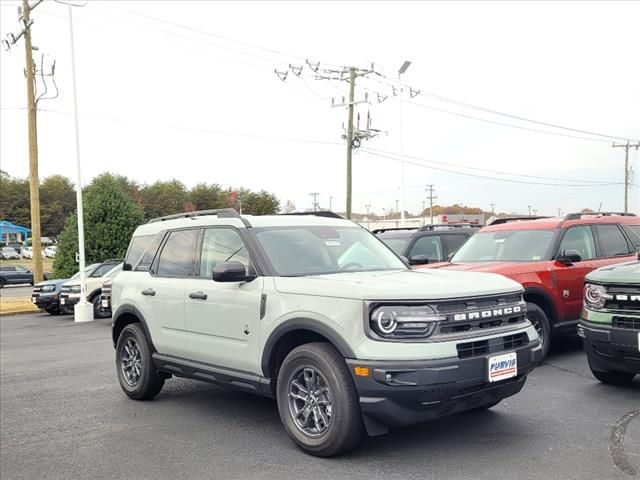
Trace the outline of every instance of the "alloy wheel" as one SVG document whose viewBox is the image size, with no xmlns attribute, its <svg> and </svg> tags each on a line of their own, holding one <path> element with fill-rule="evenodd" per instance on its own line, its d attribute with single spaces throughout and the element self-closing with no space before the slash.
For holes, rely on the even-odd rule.
<svg viewBox="0 0 640 480">
<path fill-rule="evenodd" d="M 140 380 L 142 373 L 142 363 L 140 351 L 137 343 L 134 338 L 128 338 L 124 343 L 122 347 L 120 364 L 123 377 L 128 385 L 132 387 L 136 386 Z"/>
<path fill-rule="evenodd" d="M 323 375 L 313 367 L 306 367 L 296 371 L 289 381 L 288 396 L 289 409 L 296 426 L 301 432 L 310 437 L 317 437 L 322 435 L 330 428 L 333 418 L 333 398 L 327 382 Z"/>
</svg>

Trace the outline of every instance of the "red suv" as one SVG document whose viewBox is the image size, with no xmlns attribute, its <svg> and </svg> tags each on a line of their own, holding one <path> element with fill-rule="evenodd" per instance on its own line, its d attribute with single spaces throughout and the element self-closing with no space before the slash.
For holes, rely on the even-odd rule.
<svg viewBox="0 0 640 480">
<path fill-rule="evenodd" d="M 562 218 L 513 218 L 499 219 L 481 230 L 468 240 L 453 257 L 450 263 L 429 264 L 419 268 L 443 268 L 468 271 L 489 272 L 501 274 L 521 283 L 525 290 L 524 296 L 527 303 L 528 317 L 537 329 L 543 344 L 543 357 L 548 352 L 552 335 L 575 332 L 582 306 L 584 278 L 586 274 L 599 267 L 635 259 L 640 247 L 640 218 L 632 214 L 610 213 L 585 214 L 575 213 Z"/>
</svg>

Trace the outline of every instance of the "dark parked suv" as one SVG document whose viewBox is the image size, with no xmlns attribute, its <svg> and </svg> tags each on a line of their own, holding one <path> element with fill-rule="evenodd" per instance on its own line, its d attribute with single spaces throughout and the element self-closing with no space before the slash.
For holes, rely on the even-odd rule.
<svg viewBox="0 0 640 480">
<path fill-rule="evenodd" d="M 459 224 L 426 225 L 420 228 L 387 228 L 373 230 L 373 233 L 396 253 L 407 258 L 411 265 L 419 265 L 446 261 L 475 233 L 479 230 L 480 225 Z"/>
<path fill-rule="evenodd" d="M 0 265 L 0 289 L 6 285 L 17 284 L 29 284 L 33 285 L 33 275 L 32 271 L 20 265 Z"/>
</svg>

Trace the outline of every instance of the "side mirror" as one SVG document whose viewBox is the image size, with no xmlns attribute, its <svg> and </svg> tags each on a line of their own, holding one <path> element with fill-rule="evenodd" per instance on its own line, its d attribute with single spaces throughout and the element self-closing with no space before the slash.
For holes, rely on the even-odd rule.
<svg viewBox="0 0 640 480">
<path fill-rule="evenodd" d="M 129 263 L 124 263 L 123 266 L 122 270 L 125 271 L 132 271 L 132 265 Z"/>
<path fill-rule="evenodd" d="M 429 260 L 427 256 L 425 255 L 414 255 L 410 257 L 409 258 L 409 264 L 412 265 L 417 265 L 428 264 Z"/>
<path fill-rule="evenodd" d="M 248 282 L 253 280 L 257 277 L 254 275 L 248 275 L 244 266 L 241 262 L 234 261 L 217 264 L 214 268 L 213 273 L 213 280 L 217 282 Z"/>
<path fill-rule="evenodd" d="M 566 250 L 556 259 L 561 263 L 568 266 L 572 265 L 574 263 L 581 261 L 581 256 L 577 250 Z"/>
</svg>

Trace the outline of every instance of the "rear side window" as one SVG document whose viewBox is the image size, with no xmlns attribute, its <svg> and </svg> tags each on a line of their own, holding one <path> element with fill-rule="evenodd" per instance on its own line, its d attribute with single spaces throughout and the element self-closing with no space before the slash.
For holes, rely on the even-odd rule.
<svg viewBox="0 0 640 480">
<path fill-rule="evenodd" d="M 188 277 L 193 275 L 193 259 L 196 240 L 199 230 L 181 230 L 171 232 L 161 252 L 157 265 L 156 273 L 160 276 L 171 277 Z"/>
<path fill-rule="evenodd" d="M 634 235 L 635 233 L 635 237 L 631 236 L 633 237 L 631 239 L 635 246 L 640 249 L 640 225 L 628 225 L 629 228 Z"/>
<path fill-rule="evenodd" d="M 0 271 L 8 272 L 12 272 L 15 271 L 15 267 L 11 266 L 1 266 L 0 269 Z"/>
<path fill-rule="evenodd" d="M 599 225 L 595 226 L 596 232 L 598 238 L 601 251 L 601 256 L 606 257 L 625 255 L 629 254 L 630 252 L 628 244 L 623 234 L 618 226 L 614 224 L 610 225 Z"/>
</svg>

